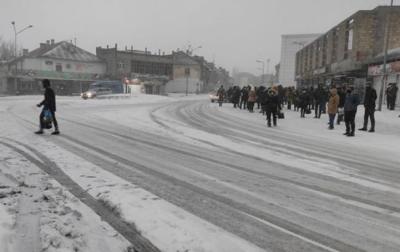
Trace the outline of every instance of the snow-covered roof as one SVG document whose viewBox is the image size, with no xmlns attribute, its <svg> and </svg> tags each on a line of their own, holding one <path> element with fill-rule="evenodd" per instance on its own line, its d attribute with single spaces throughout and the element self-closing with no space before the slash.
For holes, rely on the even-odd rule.
<svg viewBox="0 0 400 252">
<path fill-rule="evenodd" d="M 77 61 L 90 62 L 99 62 L 101 61 L 97 56 L 78 47 L 66 41 L 62 41 L 54 44 L 41 44 L 41 46 L 27 54 L 26 57 L 31 57 L 35 58 L 40 57 L 69 60 Z"/>
</svg>

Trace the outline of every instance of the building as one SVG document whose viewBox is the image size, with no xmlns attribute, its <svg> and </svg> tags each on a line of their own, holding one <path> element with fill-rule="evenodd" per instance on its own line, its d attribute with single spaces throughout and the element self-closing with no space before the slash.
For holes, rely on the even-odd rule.
<svg viewBox="0 0 400 252">
<path fill-rule="evenodd" d="M 327 85 L 334 84 L 341 85 L 346 83 L 355 85 L 362 93 L 368 75 L 368 67 L 372 62 L 376 62 L 378 55 L 382 56 L 385 38 L 386 24 L 388 24 L 389 40 L 388 42 L 389 50 L 393 50 L 400 47 L 400 28 L 398 25 L 400 22 L 400 6 L 379 6 L 372 10 L 362 10 L 355 13 L 338 24 L 306 46 L 296 54 L 296 78 L 299 86 L 310 86 L 322 83 Z"/>
<path fill-rule="evenodd" d="M 378 55 L 368 66 L 368 77 L 372 82 L 377 91 L 379 97 L 381 88 L 384 83 L 384 91 L 389 84 L 394 84 L 400 87 L 400 47 L 397 48 L 388 51 L 387 59 L 386 74 L 386 81 L 384 81 L 383 60 L 383 54 Z M 400 88 L 397 95 L 397 100 L 399 100 L 400 94 Z M 386 97 L 383 97 L 384 101 Z"/>
<path fill-rule="evenodd" d="M 291 34 L 289 35 L 281 35 L 281 57 L 279 69 L 278 82 L 281 85 L 285 87 L 296 86 L 295 76 L 296 77 L 295 71 L 296 57 L 296 53 L 303 47 L 307 45 L 313 41 L 322 34 Z"/>
<path fill-rule="evenodd" d="M 58 95 L 67 95 L 78 94 L 87 89 L 90 83 L 103 78 L 105 73 L 106 67 L 104 62 L 91 53 L 84 50 L 66 41 L 55 43 L 54 40 L 50 40 L 45 43 L 41 43 L 40 47 L 30 52 L 24 48 L 23 55 L 7 63 L 7 81 L 6 87 L 2 87 L 2 91 L 7 94 L 37 94 L 42 92 L 41 80 L 46 78 L 50 80 L 53 88 Z"/>
<path fill-rule="evenodd" d="M 157 54 L 153 54 L 147 50 L 142 51 L 134 50 L 132 46 L 129 50 L 126 46 L 124 50 L 118 50 L 117 43 L 114 48 L 106 47 L 107 48 L 96 47 L 96 55 L 101 59 L 105 61 L 107 66 L 106 76 L 109 78 L 132 81 L 136 83 L 141 83 L 144 87 L 145 93 L 150 94 L 181 93 L 196 93 L 203 92 L 214 89 L 217 84 L 224 84 L 229 77 L 229 73 L 221 68 L 216 68 L 213 63 L 207 62 L 203 57 L 197 56 L 191 56 L 190 53 L 178 50 L 174 51 L 170 54 L 161 53 L 159 50 Z"/>
</svg>

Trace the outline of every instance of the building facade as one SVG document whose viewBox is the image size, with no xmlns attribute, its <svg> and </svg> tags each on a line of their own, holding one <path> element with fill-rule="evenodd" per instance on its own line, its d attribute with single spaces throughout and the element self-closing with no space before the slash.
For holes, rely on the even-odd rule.
<svg viewBox="0 0 400 252">
<path fill-rule="evenodd" d="M 104 76 L 106 69 L 105 63 L 94 55 L 66 41 L 55 43 L 54 40 L 50 40 L 45 43 L 41 43 L 40 47 L 30 52 L 24 49 L 23 56 L 17 58 L 7 64 L 7 76 L 6 87 L 3 87 L 2 91 L 7 94 L 37 94 L 42 92 L 41 79 L 50 79 L 53 88 L 58 95 L 67 95 L 78 94 L 87 89 L 90 83 L 102 79 Z"/>
<path fill-rule="evenodd" d="M 203 57 L 197 56 L 191 56 L 188 52 L 180 51 L 174 51 L 170 54 L 161 53 L 161 50 L 157 54 L 153 54 L 147 50 L 141 51 L 125 48 L 125 50 L 118 50 L 117 43 L 114 48 L 106 47 L 107 48 L 96 47 L 96 55 L 106 63 L 107 68 L 106 75 L 110 78 L 132 81 L 144 85 L 144 92 L 150 94 L 181 93 L 196 93 L 203 92 L 214 89 L 217 84 L 224 84 L 229 77 L 229 73 L 223 69 L 215 67 L 214 64 L 207 62 Z"/>
<path fill-rule="evenodd" d="M 311 86 L 319 84 L 324 84 L 328 85 L 333 84 L 341 85 L 346 83 L 355 85 L 362 90 L 368 76 L 368 65 L 376 60 L 376 57 L 383 52 L 385 37 L 386 25 L 388 22 L 388 31 L 390 35 L 388 43 L 389 49 L 394 49 L 400 47 L 400 6 L 379 6 L 372 10 L 365 10 L 359 11 L 346 19 L 336 26 L 307 45 L 296 54 L 296 78 L 298 86 Z"/>
<path fill-rule="evenodd" d="M 279 68 L 279 73 L 277 73 L 278 78 L 277 83 L 285 87 L 296 86 L 296 79 L 295 81 L 296 76 L 295 72 L 296 58 L 296 53 L 305 46 L 312 42 L 322 34 L 289 34 L 287 35 L 281 35 L 281 58 Z"/>
</svg>

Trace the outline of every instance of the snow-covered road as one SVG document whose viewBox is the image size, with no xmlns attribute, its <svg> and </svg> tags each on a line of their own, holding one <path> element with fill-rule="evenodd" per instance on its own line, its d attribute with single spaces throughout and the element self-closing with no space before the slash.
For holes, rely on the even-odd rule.
<svg viewBox="0 0 400 252">
<path fill-rule="evenodd" d="M 84 101 L 73 98 L 58 98 L 58 118 L 62 136 L 33 136 L 39 111 L 34 106 L 41 97 L 20 97 L 2 98 L 0 105 L 1 126 L 0 148 L 9 150 L 13 147 L 33 160 L 42 160 L 50 171 L 43 170 L 95 212 L 129 242 L 149 242 L 148 246 L 154 246 L 163 251 L 385 251 L 398 251 L 400 244 L 400 132 L 398 116 L 390 112 L 377 114 L 377 134 L 360 133 L 354 138 L 342 137 L 343 125 L 332 131 L 327 130 L 326 119 L 301 119 L 297 113 L 287 111 L 285 120 L 280 120 L 277 128 L 268 129 L 261 114 L 232 109 L 230 104 L 225 104 L 222 108 L 210 103 L 205 96 L 179 97 L 139 96 L 128 99 L 92 100 Z M 104 211 L 112 211 L 116 218 L 104 219 Z M 139 233 L 135 239 L 129 239 L 135 232 Z M 9 158 L 5 157 L 0 162 L 6 163 Z"/>
</svg>

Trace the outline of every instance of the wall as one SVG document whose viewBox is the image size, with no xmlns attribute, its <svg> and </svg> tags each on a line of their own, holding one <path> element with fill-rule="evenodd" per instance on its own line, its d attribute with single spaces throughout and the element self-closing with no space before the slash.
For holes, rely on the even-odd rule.
<svg viewBox="0 0 400 252">
<path fill-rule="evenodd" d="M 80 73 L 101 74 L 105 74 L 106 70 L 105 63 L 95 63 L 77 62 L 64 60 L 54 59 L 42 59 L 40 58 L 36 59 L 26 58 L 22 64 L 22 68 L 28 70 L 51 71 L 56 71 L 56 65 L 61 63 L 62 67 L 62 72 L 75 73 Z M 46 64 L 46 62 L 52 62 L 52 64 Z M 67 65 L 70 65 L 70 68 L 67 68 Z"/>
<path fill-rule="evenodd" d="M 298 42 L 307 44 L 316 39 L 321 34 L 299 34 L 297 35 L 282 35 L 281 50 L 281 56 L 279 78 L 279 83 L 285 87 L 290 86 L 296 86 L 295 79 L 295 72 L 296 52 L 300 50 L 302 46 L 294 43 Z"/>
</svg>

